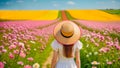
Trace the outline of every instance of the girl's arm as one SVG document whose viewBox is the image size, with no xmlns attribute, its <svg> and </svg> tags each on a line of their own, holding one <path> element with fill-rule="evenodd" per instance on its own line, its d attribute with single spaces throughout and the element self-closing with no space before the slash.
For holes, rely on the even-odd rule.
<svg viewBox="0 0 120 68">
<path fill-rule="evenodd" d="M 58 52 L 54 50 L 53 55 L 51 66 L 51 68 L 55 68 L 55 64 L 56 66 L 58 56 Z"/>
<path fill-rule="evenodd" d="M 80 56 L 80 53 L 78 48 L 76 51 L 76 62 L 77 68 L 81 68 Z"/>
</svg>

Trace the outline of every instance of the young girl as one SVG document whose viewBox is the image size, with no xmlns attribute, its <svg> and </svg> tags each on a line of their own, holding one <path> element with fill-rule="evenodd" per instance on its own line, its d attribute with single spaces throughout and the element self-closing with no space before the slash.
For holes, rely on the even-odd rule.
<svg viewBox="0 0 120 68">
<path fill-rule="evenodd" d="M 51 66 L 51 68 L 80 68 L 81 65 L 80 60 L 80 54 L 79 50 L 82 48 L 82 44 L 79 40 L 81 33 L 81 32 L 78 26 L 72 22 L 70 21 L 62 21 L 64 22 L 60 22 L 55 28 L 54 31 L 53 35 L 54 33 L 55 40 L 53 41 L 51 47 L 52 45 L 53 51 L 54 49 L 53 56 Z M 74 58 L 76 58 L 76 62 L 75 63 Z"/>
</svg>

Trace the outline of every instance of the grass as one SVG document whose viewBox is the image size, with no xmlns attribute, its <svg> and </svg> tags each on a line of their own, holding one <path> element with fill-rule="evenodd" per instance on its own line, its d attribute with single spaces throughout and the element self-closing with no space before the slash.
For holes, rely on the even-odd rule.
<svg viewBox="0 0 120 68">
<path fill-rule="evenodd" d="M 62 14 L 60 10 L 58 13 L 58 15 L 57 19 L 63 20 L 62 19 Z"/>
<path fill-rule="evenodd" d="M 49 57 L 50 54 L 52 50 L 51 45 L 50 47 L 52 40 L 53 42 L 53 37 L 51 38 L 50 39 L 45 50 L 40 54 L 39 58 L 37 58 L 36 59 L 37 62 L 38 60 L 39 59 L 41 65 L 46 61 L 47 57 Z M 36 55 L 38 55 L 37 53 Z"/>
<path fill-rule="evenodd" d="M 112 14 L 119 15 L 120 17 L 120 9 L 110 9 L 112 10 L 108 9 L 110 10 L 102 10 L 102 11 Z"/>
<path fill-rule="evenodd" d="M 116 39 L 116 37 L 119 41 L 120 43 L 120 34 L 113 33 L 109 33 L 109 37 L 110 36 L 114 39 Z"/>
</svg>

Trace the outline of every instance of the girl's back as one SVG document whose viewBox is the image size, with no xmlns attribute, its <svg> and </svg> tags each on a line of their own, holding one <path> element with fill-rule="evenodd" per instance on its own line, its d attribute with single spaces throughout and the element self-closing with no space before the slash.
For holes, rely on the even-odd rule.
<svg viewBox="0 0 120 68">
<path fill-rule="evenodd" d="M 51 45 L 54 51 L 55 50 L 58 54 L 58 61 L 56 65 L 56 68 L 77 68 L 74 60 L 76 50 L 79 49 L 83 48 L 82 47 L 82 43 L 79 41 L 78 41 L 74 44 L 72 50 L 73 48 L 72 52 L 73 51 L 72 53 L 73 55 L 74 56 L 69 58 L 64 55 L 64 46 L 55 40 L 51 43 L 53 44 Z"/>
</svg>

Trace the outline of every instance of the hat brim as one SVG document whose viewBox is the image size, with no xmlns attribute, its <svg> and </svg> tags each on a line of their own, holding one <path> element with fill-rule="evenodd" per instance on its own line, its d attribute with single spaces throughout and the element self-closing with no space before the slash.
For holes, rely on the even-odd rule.
<svg viewBox="0 0 120 68">
<path fill-rule="evenodd" d="M 61 22 L 55 26 L 57 27 L 54 28 L 54 30 L 53 34 L 56 40 L 61 43 L 64 44 L 68 45 L 69 44 L 73 44 L 78 41 L 81 35 L 81 33 L 79 32 L 81 32 L 78 26 L 74 23 L 70 21 L 64 21 L 62 22 Z M 64 23 L 71 23 L 73 25 L 74 29 L 74 34 L 69 38 L 65 38 L 67 37 L 62 36 L 60 31 L 61 27 Z"/>
</svg>

